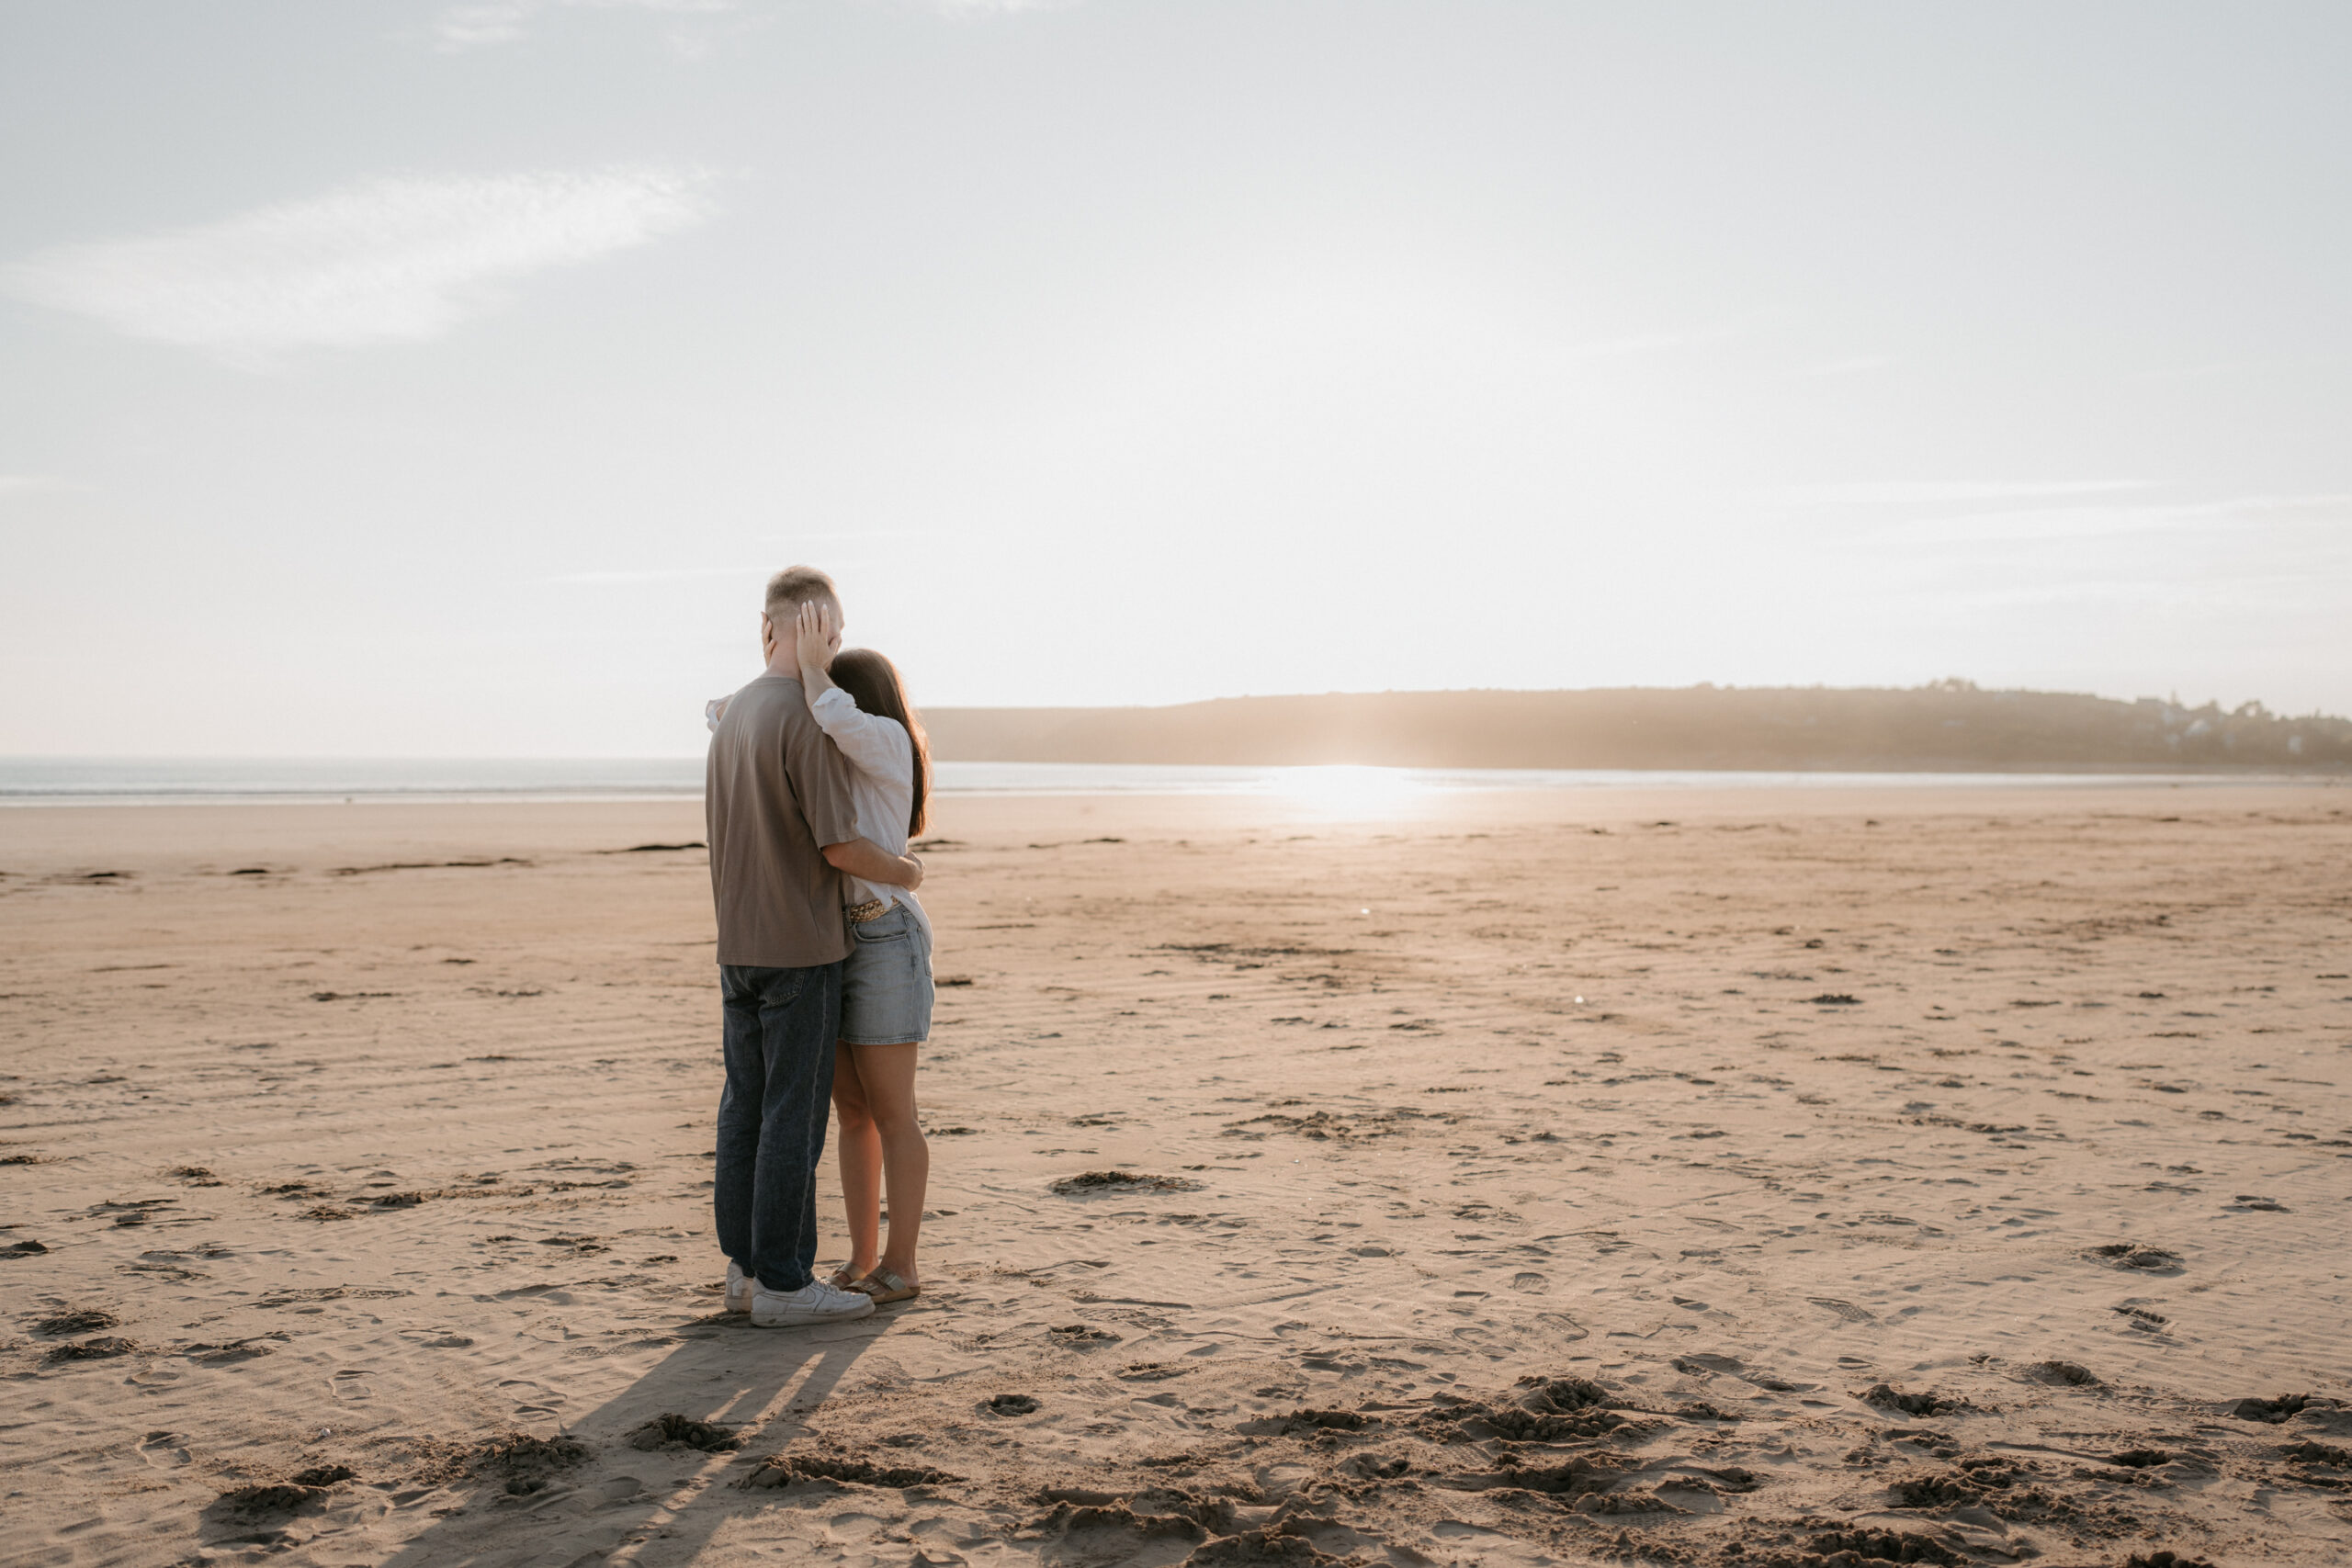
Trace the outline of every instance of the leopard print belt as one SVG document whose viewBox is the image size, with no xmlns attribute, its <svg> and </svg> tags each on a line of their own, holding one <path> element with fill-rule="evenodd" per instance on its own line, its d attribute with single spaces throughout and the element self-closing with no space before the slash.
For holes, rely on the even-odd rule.
<svg viewBox="0 0 2352 1568">
<path fill-rule="evenodd" d="M 863 925 L 879 918 L 892 907 L 888 901 L 878 899 L 871 899 L 857 904 L 845 907 L 844 912 L 848 921 L 854 925 Z"/>
</svg>

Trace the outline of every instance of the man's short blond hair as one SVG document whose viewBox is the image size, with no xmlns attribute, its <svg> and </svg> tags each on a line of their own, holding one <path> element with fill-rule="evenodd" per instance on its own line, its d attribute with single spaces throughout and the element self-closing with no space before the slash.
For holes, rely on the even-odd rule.
<svg viewBox="0 0 2352 1568">
<path fill-rule="evenodd" d="M 772 621 L 782 622 L 797 612 L 798 604 L 813 600 L 829 600 L 838 609 L 841 602 L 837 588 L 828 574 L 813 567 L 796 565 L 776 573 L 767 582 L 763 611 Z"/>
</svg>

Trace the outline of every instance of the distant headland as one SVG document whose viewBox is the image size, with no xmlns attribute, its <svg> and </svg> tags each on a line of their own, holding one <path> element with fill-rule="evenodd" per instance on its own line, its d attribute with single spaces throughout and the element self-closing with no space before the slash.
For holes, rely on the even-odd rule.
<svg viewBox="0 0 2352 1568">
<path fill-rule="evenodd" d="M 2075 694 L 1984 689 L 1961 679 L 1912 689 L 1688 687 L 1533 691 L 1487 690 L 1240 697 L 1160 707 L 931 709 L 925 715 L 935 754 L 944 761 L 1251 765 L 1349 764 L 1455 768 L 1631 769 L 1910 772 L 2029 771 L 2165 771 L 2352 772 L 2352 720 L 2330 716 L 2282 716 L 2254 701 L 2228 710 L 2152 698 L 2127 701 Z"/>
</svg>

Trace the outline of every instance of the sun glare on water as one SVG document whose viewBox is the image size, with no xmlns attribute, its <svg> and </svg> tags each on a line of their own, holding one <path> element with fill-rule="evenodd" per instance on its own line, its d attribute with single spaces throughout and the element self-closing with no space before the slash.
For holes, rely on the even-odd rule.
<svg viewBox="0 0 2352 1568">
<path fill-rule="evenodd" d="M 1283 770 L 1272 793 L 1332 817 L 1372 816 L 1416 806 L 1430 790 L 1404 769 L 1355 765 L 1300 766 Z"/>
</svg>

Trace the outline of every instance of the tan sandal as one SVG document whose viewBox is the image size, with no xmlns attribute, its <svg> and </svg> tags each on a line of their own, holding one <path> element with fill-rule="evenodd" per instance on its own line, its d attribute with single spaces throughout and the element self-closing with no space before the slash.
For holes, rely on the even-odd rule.
<svg viewBox="0 0 2352 1568">
<path fill-rule="evenodd" d="M 856 1291 L 859 1283 L 845 1266 L 834 1269 L 828 1282 L 835 1289 L 844 1291 Z"/>
<path fill-rule="evenodd" d="M 867 1295 L 878 1305 L 914 1298 L 920 1295 L 920 1287 L 910 1284 L 901 1277 L 888 1269 L 877 1269 L 848 1288 Z"/>
</svg>

